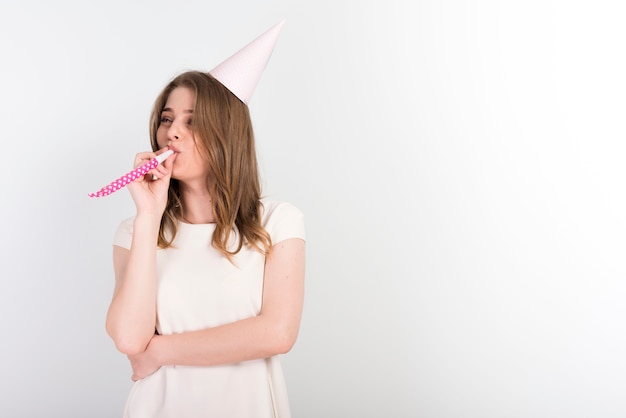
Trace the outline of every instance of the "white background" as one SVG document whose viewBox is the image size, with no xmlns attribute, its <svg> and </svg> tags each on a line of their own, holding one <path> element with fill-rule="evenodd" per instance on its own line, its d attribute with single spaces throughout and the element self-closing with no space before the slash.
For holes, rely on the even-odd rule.
<svg viewBox="0 0 626 418">
<path fill-rule="evenodd" d="M 284 1 L 2 1 L 0 8 L 1 233 L 0 330 L 0 415 L 8 417 L 119 417 L 131 383 L 129 365 L 105 334 L 104 321 L 112 289 L 111 242 L 117 222 L 134 212 L 127 190 L 98 200 L 86 196 L 130 168 L 135 153 L 148 149 L 148 118 L 153 99 L 172 76 L 186 69 L 208 70 L 283 18 L 288 20 L 250 106 L 255 124 L 265 195 L 296 204 L 306 214 L 308 263 L 306 304 L 299 341 L 283 359 L 294 417 L 426 417 L 431 418 L 626 417 L 625 254 L 626 247 L 625 138 L 626 13 L 621 1 L 492 0 Z"/>
</svg>

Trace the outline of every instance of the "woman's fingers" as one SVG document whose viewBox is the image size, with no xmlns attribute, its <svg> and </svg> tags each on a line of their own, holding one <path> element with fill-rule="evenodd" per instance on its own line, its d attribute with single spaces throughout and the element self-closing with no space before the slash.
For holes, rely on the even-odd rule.
<svg viewBox="0 0 626 418">
<path fill-rule="evenodd" d="M 174 153 L 166 159 L 163 163 L 158 165 L 155 169 L 155 171 L 157 171 L 156 175 L 160 178 L 164 177 L 169 179 L 171 175 L 172 167 L 177 155 L 178 154 Z"/>
<path fill-rule="evenodd" d="M 169 176 L 171 175 L 171 169 L 177 154 L 175 153 L 166 158 L 164 162 L 151 169 L 143 176 L 143 180 L 147 182 L 152 182 L 161 179 L 169 180 Z M 136 154 L 134 163 L 134 167 L 137 168 L 148 163 L 157 156 L 168 150 L 167 147 L 155 152 L 144 152 Z"/>
<path fill-rule="evenodd" d="M 149 171 L 148 173 L 153 181 L 159 179 L 163 178 L 167 178 L 171 173 L 171 167 L 172 161 L 169 160 L 175 159 L 175 154 L 166 159 L 163 163 L 158 165 L 154 168 Z"/>
</svg>

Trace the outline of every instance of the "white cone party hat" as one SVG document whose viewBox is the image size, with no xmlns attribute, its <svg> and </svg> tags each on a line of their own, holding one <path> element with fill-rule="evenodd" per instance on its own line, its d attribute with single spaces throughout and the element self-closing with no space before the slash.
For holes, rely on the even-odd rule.
<svg viewBox="0 0 626 418">
<path fill-rule="evenodd" d="M 279 34 L 286 20 L 284 20 L 271 28 L 234 54 L 229 58 L 208 72 L 219 81 L 244 103 L 248 104 L 253 94 L 263 72 L 268 62 Z"/>
</svg>

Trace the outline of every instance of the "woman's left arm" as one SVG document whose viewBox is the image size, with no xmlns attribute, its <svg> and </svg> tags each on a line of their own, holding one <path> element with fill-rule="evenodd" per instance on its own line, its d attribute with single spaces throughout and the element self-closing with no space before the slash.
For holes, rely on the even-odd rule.
<svg viewBox="0 0 626 418">
<path fill-rule="evenodd" d="M 143 353 L 129 356 L 133 370 L 133 380 L 142 379 L 164 365 L 180 365 L 211 366 L 264 358 L 288 352 L 294 344 L 298 334 L 304 298 L 305 252 L 305 242 L 298 238 L 290 238 L 280 242 L 273 246 L 265 264 L 262 307 L 260 315 L 213 328 L 203 330 L 170 335 L 155 335 Z"/>
</svg>

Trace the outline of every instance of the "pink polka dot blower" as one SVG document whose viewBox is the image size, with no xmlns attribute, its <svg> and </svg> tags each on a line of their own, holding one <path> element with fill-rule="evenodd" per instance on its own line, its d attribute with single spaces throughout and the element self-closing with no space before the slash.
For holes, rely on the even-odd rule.
<svg viewBox="0 0 626 418">
<path fill-rule="evenodd" d="M 120 177 L 98 191 L 93 193 L 89 193 L 89 197 L 101 197 L 106 196 L 124 187 L 130 183 L 143 176 L 149 171 L 164 161 L 171 155 L 173 154 L 173 151 L 169 150 L 152 159 L 147 163 L 140 166 Z"/>
</svg>

